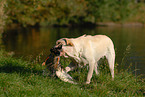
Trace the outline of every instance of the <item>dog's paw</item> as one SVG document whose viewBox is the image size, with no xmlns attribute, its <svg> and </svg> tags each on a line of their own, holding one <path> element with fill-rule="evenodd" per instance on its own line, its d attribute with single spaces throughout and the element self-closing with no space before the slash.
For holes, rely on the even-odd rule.
<svg viewBox="0 0 145 97">
<path fill-rule="evenodd" d="M 86 81 L 86 84 L 90 84 L 90 81 Z"/>
</svg>

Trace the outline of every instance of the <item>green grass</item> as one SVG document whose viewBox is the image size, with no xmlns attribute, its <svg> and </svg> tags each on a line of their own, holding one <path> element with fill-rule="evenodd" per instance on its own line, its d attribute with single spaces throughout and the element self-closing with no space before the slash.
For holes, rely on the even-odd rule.
<svg viewBox="0 0 145 97">
<path fill-rule="evenodd" d="M 136 97 L 141 96 L 145 96 L 145 80 L 134 76 L 132 73 L 127 71 L 128 70 L 123 70 L 119 72 L 116 68 L 115 73 L 115 78 L 112 82 L 109 70 L 105 67 L 101 67 L 100 74 L 99 76 L 93 75 L 92 82 L 88 85 L 84 84 L 86 79 L 87 72 L 88 72 L 86 67 L 82 69 L 79 69 L 79 74 L 77 71 L 73 72 L 70 72 L 70 73 L 78 84 L 76 85 L 68 83 L 66 83 L 57 78 L 52 78 L 48 76 L 44 76 L 42 75 L 42 71 L 45 67 L 41 67 L 41 65 L 37 63 L 33 64 L 31 62 L 23 61 L 23 59 L 16 59 L 6 53 L 2 51 L 0 51 L 0 97 L 22 97 L 26 96 L 39 97 L 49 97 L 53 96 L 60 97 L 78 97 L 78 96 L 82 97 L 86 97 L 90 96 L 97 97 L 99 96 L 104 97 L 108 96 L 115 97 L 122 97 L 134 96 Z M 108 70 L 103 70 L 103 69 L 107 69 Z"/>
</svg>

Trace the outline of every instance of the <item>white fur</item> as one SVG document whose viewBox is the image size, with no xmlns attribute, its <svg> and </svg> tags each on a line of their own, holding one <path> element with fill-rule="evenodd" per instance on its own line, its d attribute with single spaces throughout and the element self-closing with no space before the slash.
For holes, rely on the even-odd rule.
<svg viewBox="0 0 145 97">
<path fill-rule="evenodd" d="M 67 82 L 74 84 L 78 84 L 72 80 L 74 79 L 62 69 L 60 69 L 56 71 L 56 76 L 57 74 L 58 78 L 60 78 L 62 81 Z"/>
<path fill-rule="evenodd" d="M 114 80 L 114 69 L 115 55 L 114 46 L 112 40 L 108 37 L 104 35 L 97 35 L 93 36 L 89 35 L 83 35 L 83 36 L 76 38 L 69 38 L 71 39 L 65 38 L 71 45 L 66 45 L 66 44 L 62 46 L 63 54 L 64 56 L 65 54 L 65 53 L 74 60 L 67 68 L 66 66 L 66 72 L 73 70 L 74 66 L 75 68 L 76 64 L 78 64 L 82 65 L 89 64 L 89 72 L 88 72 L 86 84 L 89 84 L 91 80 L 93 72 L 94 69 L 97 75 L 98 73 L 97 68 L 98 64 L 96 63 L 100 60 L 99 59 L 105 56 L 107 58 L 112 77 Z M 60 38 L 59 42 L 61 40 Z"/>
</svg>

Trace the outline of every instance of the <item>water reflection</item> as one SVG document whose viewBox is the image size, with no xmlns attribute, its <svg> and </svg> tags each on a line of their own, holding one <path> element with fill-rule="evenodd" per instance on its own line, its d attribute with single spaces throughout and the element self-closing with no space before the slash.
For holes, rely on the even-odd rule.
<svg viewBox="0 0 145 97">
<path fill-rule="evenodd" d="M 42 52 L 44 52 L 44 57 L 45 57 L 50 53 L 49 50 L 55 43 L 58 39 L 66 37 L 74 37 L 72 38 L 78 37 L 84 34 L 92 34 L 90 35 L 103 34 L 109 36 L 113 41 L 115 45 L 116 55 L 116 61 L 117 63 L 121 64 L 123 56 L 124 57 L 125 56 L 124 53 L 125 52 L 128 45 L 131 45 L 131 50 L 130 48 L 129 53 L 127 56 L 124 61 L 126 65 L 130 65 L 128 64 L 132 63 L 134 67 L 135 65 L 133 64 L 137 64 L 136 66 L 138 67 L 135 67 L 141 70 L 136 73 L 140 73 L 145 74 L 145 42 L 144 44 L 145 38 L 145 28 L 136 27 L 132 28 L 126 27 L 123 28 L 119 27 L 107 27 L 87 28 L 55 28 L 52 27 L 48 28 L 37 28 L 21 29 L 7 30 L 5 34 L 3 35 L 3 39 L 2 44 L 3 42 L 4 48 L 8 51 L 13 51 L 15 52 L 15 56 L 21 56 L 25 57 L 30 56 L 35 57 Z"/>
</svg>

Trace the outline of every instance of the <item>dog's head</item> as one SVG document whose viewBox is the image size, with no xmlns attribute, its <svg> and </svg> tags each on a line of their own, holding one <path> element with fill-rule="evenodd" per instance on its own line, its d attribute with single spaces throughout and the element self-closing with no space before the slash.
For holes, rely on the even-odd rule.
<svg viewBox="0 0 145 97">
<path fill-rule="evenodd" d="M 73 41 L 72 43 L 73 38 L 62 38 L 56 41 L 56 46 L 62 45 L 65 46 L 74 46 Z M 81 38 L 82 36 L 82 38 L 86 37 L 86 34 L 83 34 L 85 35 L 78 37 Z"/>
<path fill-rule="evenodd" d="M 62 46 L 70 45 L 68 46 L 74 45 L 68 40 L 70 39 L 64 38 L 61 39 L 57 41 L 55 46 L 54 47 L 50 49 L 51 54 L 49 56 L 42 65 L 44 65 L 48 68 L 47 69 L 52 73 L 50 74 L 54 76 L 56 71 L 60 68 L 61 68 L 61 66 L 59 62 L 60 60 L 60 56 L 65 56 L 65 51 L 63 51 Z"/>
</svg>

